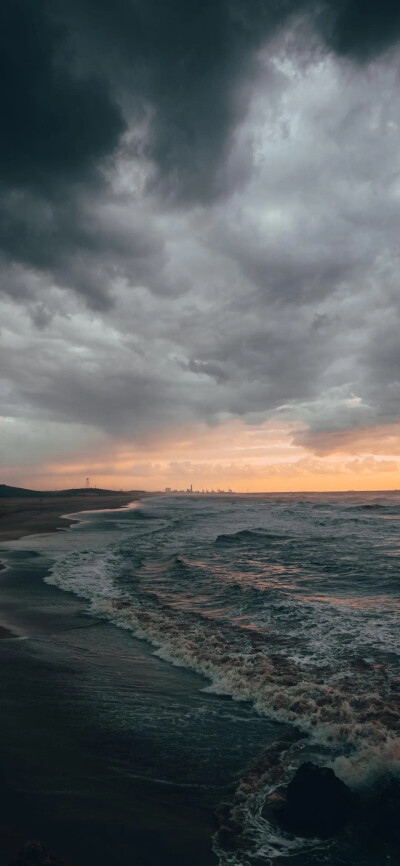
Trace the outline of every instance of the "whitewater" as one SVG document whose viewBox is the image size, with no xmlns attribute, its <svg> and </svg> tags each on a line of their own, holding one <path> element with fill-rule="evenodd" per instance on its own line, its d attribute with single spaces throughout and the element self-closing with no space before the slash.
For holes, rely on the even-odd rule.
<svg viewBox="0 0 400 866">
<path fill-rule="evenodd" d="M 367 785 L 380 774 L 400 772 L 400 717 L 399 542 L 400 492 L 332 494 L 154 497 L 141 502 L 130 514 L 129 531 L 115 541 L 64 554 L 57 559 L 45 581 L 87 600 L 89 615 L 109 621 L 152 645 L 155 653 L 168 663 L 194 670 L 204 677 L 204 689 L 243 702 L 250 702 L 258 713 L 289 727 L 278 747 L 260 748 L 259 757 L 241 777 L 231 802 L 224 808 L 237 839 L 227 847 L 222 834 L 215 834 L 214 847 L 222 866 L 245 866 L 258 863 L 287 861 L 314 863 L 351 863 L 351 855 L 338 851 L 333 844 L 295 838 L 274 829 L 262 812 L 266 797 L 283 789 L 296 767 L 307 758 L 331 767 L 347 783 L 354 787 Z"/>
</svg>

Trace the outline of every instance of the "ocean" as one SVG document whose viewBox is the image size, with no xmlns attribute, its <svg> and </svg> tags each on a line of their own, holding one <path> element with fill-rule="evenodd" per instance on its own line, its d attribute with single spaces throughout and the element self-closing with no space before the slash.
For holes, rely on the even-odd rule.
<svg viewBox="0 0 400 866">
<path fill-rule="evenodd" d="M 383 866 L 389 855 L 354 849 L 354 840 L 302 839 L 279 830 L 266 815 L 265 802 L 283 790 L 298 766 L 307 759 L 331 768 L 356 791 L 371 785 L 380 777 L 400 773 L 400 691 L 399 542 L 400 492 L 388 493 L 298 494 L 153 497 L 116 512 L 91 513 L 69 530 L 5 545 L 8 570 L 1 573 L 3 607 L 22 639 L 2 641 L 0 648 L 9 664 L 1 680 L 9 715 L 0 722 L 0 734 L 14 796 L 35 819 L 53 841 L 59 836 L 74 864 L 96 854 L 96 862 L 157 864 L 218 863 L 222 866 L 353 864 Z"/>
</svg>

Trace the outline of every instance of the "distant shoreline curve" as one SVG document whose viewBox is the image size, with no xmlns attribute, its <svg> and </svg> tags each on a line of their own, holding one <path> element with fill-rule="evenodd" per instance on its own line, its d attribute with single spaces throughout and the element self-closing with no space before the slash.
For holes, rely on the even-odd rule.
<svg viewBox="0 0 400 866">
<path fill-rule="evenodd" d="M 71 516 L 82 512 L 118 509 L 132 502 L 151 496 L 151 494 L 133 491 L 129 493 L 120 493 L 102 494 L 90 496 L 81 495 L 74 497 L 52 497 L 45 494 L 39 498 L 11 498 L 0 501 L 0 542 L 15 541 L 26 536 L 46 533 L 68 528 L 79 518 Z"/>
</svg>

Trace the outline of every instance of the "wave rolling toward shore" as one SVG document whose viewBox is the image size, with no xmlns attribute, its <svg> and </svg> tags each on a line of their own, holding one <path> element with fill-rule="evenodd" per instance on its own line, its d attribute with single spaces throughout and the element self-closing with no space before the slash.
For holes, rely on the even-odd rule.
<svg viewBox="0 0 400 866">
<path fill-rule="evenodd" d="M 207 678 L 204 688 L 243 701 L 251 701 L 258 712 L 297 729 L 303 737 L 287 737 L 279 747 L 260 748 L 260 757 L 239 782 L 231 809 L 238 836 L 236 850 L 228 850 L 218 838 L 215 845 L 221 864 L 240 866 L 278 858 L 296 860 L 306 850 L 309 863 L 319 862 L 321 843 L 297 839 L 278 832 L 262 814 L 266 797 L 281 790 L 302 760 L 311 758 L 333 767 L 339 776 L 353 786 L 363 786 L 380 774 L 400 772 L 399 728 L 400 720 L 399 658 L 400 654 L 398 544 L 400 494 L 313 495 L 303 496 L 150 499 L 134 511 L 129 537 L 98 550 L 72 553 L 58 559 L 47 581 L 88 600 L 90 612 L 152 643 L 160 657 L 178 666 L 191 668 Z M 324 846 L 327 863 L 345 862 L 328 846 Z"/>
</svg>

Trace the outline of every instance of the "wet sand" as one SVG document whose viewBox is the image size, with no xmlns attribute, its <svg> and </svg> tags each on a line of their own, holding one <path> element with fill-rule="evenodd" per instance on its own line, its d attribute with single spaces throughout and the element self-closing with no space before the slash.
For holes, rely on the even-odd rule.
<svg viewBox="0 0 400 866">
<path fill-rule="evenodd" d="M 0 640 L 4 639 L 8 639 L 12 638 L 16 636 L 10 629 L 5 626 L 1 624 L 0 625 Z M 0 572 L 5 566 L 0 562 Z"/>
<path fill-rule="evenodd" d="M 152 768 L 153 762 L 163 761 L 163 749 L 158 738 L 142 729 L 138 705 L 161 692 L 165 712 L 174 707 L 179 694 L 184 717 L 190 711 L 192 700 L 204 704 L 199 688 L 203 684 L 196 675 L 170 667 L 153 656 L 151 648 L 110 625 L 86 618 L 84 603 L 43 583 L 40 557 L 25 557 L 3 572 L 7 595 L 15 593 L 26 606 L 26 619 L 30 634 L 28 640 L 2 640 L 0 688 L 3 709 L 0 718 L 0 866 L 6 866 L 28 840 L 39 839 L 68 866 L 105 866 L 131 863 L 140 866 L 187 866 L 211 866 L 217 862 L 211 850 L 211 836 L 216 828 L 213 819 L 213 794 L 164 782 Z M 173 727 L 167 739 L 174 754 Z M 191 742 L 187 742 L 187 755 L 191 752 Z"/>
<path fill-rule="evenodd" d="M 43 583 L 43 558 L 22 544 L 24 548 L 4 551 L 7 568 L 1 573 L 4 625 L 0 625 L 2 659 L 0 683 L 3 711 L 0 721 L 0 802 L 2 813 L 0 824 L 0 866 L 7 866 L 28 840 L 39 839 L 68 866 L 83 866 L 92 861 L 99 865 L 128 863 L 147 864 L 210 866 L 217 861 L 211 849 L 211 837 L 214 830 L 213 795 L 185 789 L 142 777 L 143 754 L 150 765 L 158 746 L 152 735 L 147 739 L 136 725 L 136 716 L 121 732 L 120 712 L 107 723 L 108 707 L 124 708 L 128 695 L 133 715 L 137 704 L 153 690 L 168 694 L 170 678 L 174 684 L 171 699 L 183 690 L 189 705 L 201 682 L 186 672 L 178 671 L 153 658 L 151 649 L 109 625 L 96 623 L 86 618 L 85 603 Z M 70 525 L 74 519 L 61 517 L 62 513 L 117 508 L 142 497 L 138 494 L 116 494 L 110 497 L 69 497 L 55 500 L 9 500 L 0 503 L 3 520 L 2 540 Z M 124 670 L 123 699 L 120 704 L 119 681 Z M 78 529 L 78 533 L 90 532 L 90 523 Z M 6 627 L 15 620 L 15 633 Z M 104 700 L 99 719 L 97 707 Z M 173 732 L 168 740 L 174 750 Z M 86 658 L 97 663 L 87 667 Z"/>
<path fill-rule="evenodd" d="M 76 496 L 61 496 L 43 493 L 40 497 L 9 497 L 0 500 L 0 542 L 15 540 L 27 535 L 50 532 L 60 529 L 68 528 L 75 522 L 73 518 L 64 515 L 83 511 L 119 508 L 133 501 L 139 500 L 148 494 L 133 491 L 129 493 L 96 494 L 92 492 Z"/>
</svg>

